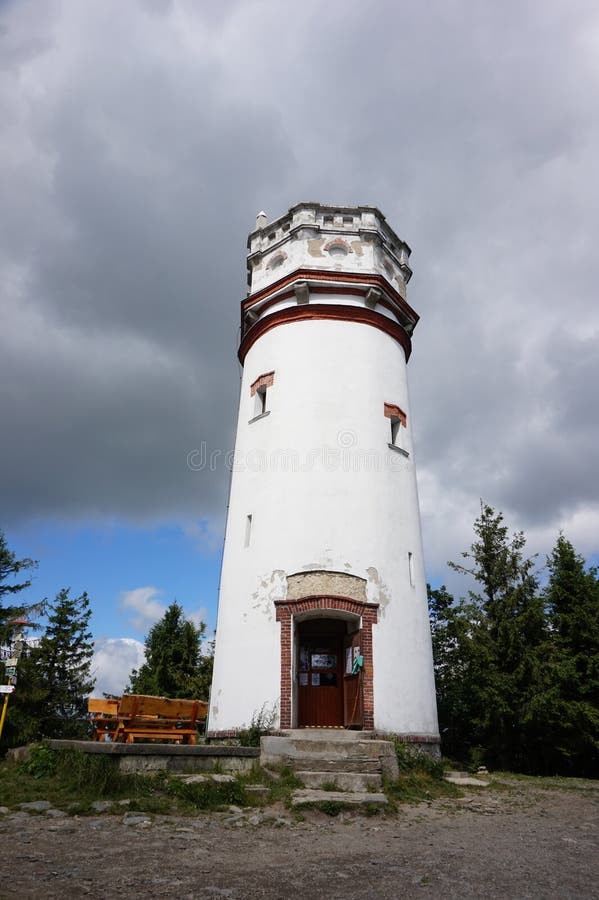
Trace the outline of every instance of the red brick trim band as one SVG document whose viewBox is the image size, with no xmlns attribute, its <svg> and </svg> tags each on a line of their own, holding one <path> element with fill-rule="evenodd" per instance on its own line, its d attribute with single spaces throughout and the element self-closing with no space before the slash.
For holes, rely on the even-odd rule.
<svg viewBox="0 0 599 900">
<path fill-rule="evenodd" d="M 262 336 L 274 327 L 291 322 L 317 320 L 337 320 L 353 322 L 364 324 L 377 328 L 390 336 L 398 342 L 404 350 L 407 362 L 411 353 L 411 340 L 404 328 L 397 322 L 375 311 L 359 307 L 333 304 L 309 304 L 308 306 L 290 307 L 278 311 L 260 319 L 248 330 L 241 342 L 238 353 L 238 357 L 242 365 L 251 346 Z"/>
<path fill-rule="evenodd" d="M 260 375 L 252 384 L 250 388 L 250 393 L 253 397 L 259 389 L 264 387 L 265 388 L 272 386 L 274 383 L 274 371 Z"/>
<path fill-rule="evenodd" d="M 334 281 L 341 287 L 346 284 L 368 285 L 378 287 L 392 299 L 416 325 L 420 317 L 401 295 L 393 288 L 389 282 L 380 275 L 345 272 L 323 271 L 300 268 L 269 285 L 244 299 L 241 304 L 242 313 L 246 312 L 250 307 L 264 299 L 272 293 L 277 293 L 286 286 L 302 280 L 313 281 Z"/>
<path fill-rule="evenodd" d="M 385 417 L 390 418 L 395 418 L 400 421 L 404 428 L 407 427 L 407 416 L 399 406 L 392 404 L 384 403 L 384 413 Z"/>
<path fill-rule="evenodd" d="M 369 604 L 346 597 L 335 595 L 330 596 L 318 595 L 287 601 L 275 601 L 276 619 L 281 625 L 280 639 L 281 644 L 280 701 L 280 729 L 288 729 L 292 727 L 292 672 L 293 650 L 293 615 L 321 610 L 341 611 L 362 617 L 361 651 L 364 659 L 363 672 L 363 730 L 374 730 L 373 658 L 372 651 L 372 626 L 378 622 L 378 604 Z"/>
</svg>

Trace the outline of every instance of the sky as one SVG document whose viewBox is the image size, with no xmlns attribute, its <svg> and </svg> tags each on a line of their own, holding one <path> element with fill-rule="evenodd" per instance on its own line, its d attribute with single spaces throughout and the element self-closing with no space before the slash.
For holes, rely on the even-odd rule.
<svg viewBox="0 0 599 900">
<path fill-rule="evenodd" d="M 246 238 L 262 208 L 274 219 L 299 201 L 378 206 L 412 251 L 408 301 L 420 314 L 409 373 L 427 577 L 461 591 L 445 564 L 469 547 L 481 498 L 503 512 L 511 529 L 523 529 L 541 564 L 561 529 L 588 561 L 599 562 L 599 384 L 598 225 L 599 195 L 599 7 L 585 0 L 455 0 L 286 3 L 276 0 L 210 3 L 193 0 L 44 0 L 0 0 L 0 524 L 13 551 L 40 561 L 26 599 L 52 598 L 63 586 L 90 593 L 98 690 L 121 690 L 132 667 L 141 664 L 143 636 L 172 600 L 214 629 L 228 480 L 223 454 L 232 449 L 239 389 L 239 304 L 246 292 Z M 223 451 L 213 467 L 199 471 L 186 465 L 190 451 Z"/>
</svg>

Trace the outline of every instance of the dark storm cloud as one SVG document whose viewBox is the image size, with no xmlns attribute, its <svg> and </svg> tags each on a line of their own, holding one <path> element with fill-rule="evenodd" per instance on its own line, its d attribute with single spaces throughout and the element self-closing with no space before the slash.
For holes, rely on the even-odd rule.
<svg viewBox="0 0 599 900">
<path fill-rule="evenodd" d="M 110 516 L 153 521 L 220 516 L 225 505 L 226 472 L 190 472 L 185 454 L 205 440 L 209 449 L 230 449 L 238 386 L 235 358 L 239 301 L 245 290 L 245 239 L 261 206 L 274 217 L 300 199 L 377 204 L 414 250 L 410 301 L 422 315 L 410 368 L 427 553 L 434 564 L 443 560 L 446 523 L 465 535 L 480 496 L 505 507 L 521 527 L 558 527 L 582 511 L 594 516 L 598 501 L 595 474 L 598 315 L 595 300 L 599 269 L 592 242 L 597 230 L 597 15 L 587 3 L 374 3 L 368 7 L 340 2 L 203 4 L 146 0 L 137 4 L 35 4 L 29 1 L 2 7 L 0 97 L 3 107 L 0 255 L 4 317 L 0 363 L 4 417 L 2 478 L 5 518 Z"/>
</svg>

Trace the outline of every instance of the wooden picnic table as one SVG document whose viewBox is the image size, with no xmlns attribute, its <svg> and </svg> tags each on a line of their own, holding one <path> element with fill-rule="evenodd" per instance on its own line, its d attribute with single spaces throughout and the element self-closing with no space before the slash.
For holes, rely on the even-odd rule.
<svg viewBox="0 0 599 900">
<path fill-rule="evenodd" d="M 175 699 L 135 694 L 125 694 L 117 701 L 103 701 L 92 698 L 88 701 L 88 708 L 94 724 L 94 740 L 106 739 L 105 734 L 109 735 L 109 740 L 132 743 L 137 739 L 171 741 L 187 744 L 195 744 L 197 737 L 197 725 L 206 719 L 208 705 L 206 701 L 187 699 Z"/>
</svg>

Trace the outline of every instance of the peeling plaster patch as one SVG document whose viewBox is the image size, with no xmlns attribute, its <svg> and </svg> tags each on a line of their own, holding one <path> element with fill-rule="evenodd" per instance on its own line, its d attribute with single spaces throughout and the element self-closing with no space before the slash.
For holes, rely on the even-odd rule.
<svg viewBox="0 0 599 900">
<path fill-rule="evenodd" d="M 355 240 L 350 243 L 353 251 L 356 255 L 361 256 L 363 255 L 362 242 L 358 240 Z"/>
<path fill-rule="evenodd" d="M 309 239 L 307 242 L 309 254 L 314 257 L 324 257 L 324 255 L 321 250 L 321 249 L 325 242 L 325 238 L 317 238 L 313 239 Z"/>
<path fill-rule="evenodd" d="M 383 615 L 386 608 L 391 601 L 391 594 L 387 585 L 384 583 L 375 567 L 370 567 L 366 570 L 368 575 L 367 596 L 369 602 L 375 602 L 379 603 L 380 611 Z"/>
<path fill-rule="evenodd" d="M 282 570 L 274 570 L 270 574 L 261 577 L 259 587 L 250 595 L 250 604 L 252 608 L 263 613 L 269 622 L 274 620 L 274 601 L 286 598 L 286 573 Z"/>
</svg>

